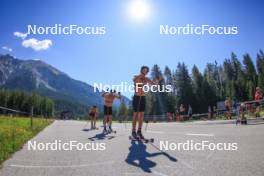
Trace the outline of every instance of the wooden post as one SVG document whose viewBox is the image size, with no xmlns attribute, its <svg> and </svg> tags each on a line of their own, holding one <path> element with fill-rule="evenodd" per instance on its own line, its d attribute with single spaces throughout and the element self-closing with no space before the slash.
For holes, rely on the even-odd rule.
<svg viewBox="0 0 264 176">
<path fill-rule="evenodd" d="M 30 115 L 30 125 L 32 131 L 33 125 L 33 115 L 34 109 L 32 105 Z"/>
<path fill-rule="evenodd" d="M 15 149 L 15 120 L 13 116 L 13 114 L 11 114 L 11 118 L 12 128 L 12 150 L 14 153 Z"/>
</svg>

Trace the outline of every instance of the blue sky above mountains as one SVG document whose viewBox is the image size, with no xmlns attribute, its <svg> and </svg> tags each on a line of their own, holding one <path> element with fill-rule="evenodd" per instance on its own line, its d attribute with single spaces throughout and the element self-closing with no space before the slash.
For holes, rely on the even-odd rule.
<svg viewBox="0 0 264 176">
<path fill-rule="evenodd" d="M 195 0 L 145 0 L 148 7 L 148 18 L 138 21 L 131 19 L 128 12 L 133 0 L 94 0 L 58 1 L 48 0 L 44 1 L 24 0 L 2 0 L 1 2 L 0 53 L 8 53 L 22 59 L 41 59 L 68 74 L 74 78 L 88 83 L 101 82 L 107 84 L 117 84 L 122 81 L 131 82 L 133 75 L 138 73 L 140 66 L 158 64 L 163 69 L 166 64 L 172 69 L 176 68 L 177 62 L 185 62 L 190 69 L 195 63 L 202 71 L 206 64 L 217 60 L 221 63 L 224 59 L 229 57 L 231 52 L 235 52 L 240 59 L 247 51 L 254 59 L 259 49 L 264 49 L 264 31 L 263 14 L 264 2 L 256 0 L 239 1 L 217 0 L 219 1 L 203 0 L 199 1 Z M 217 26 L 237 26 L 240 34 L 223 36 L 216 35 L 208 36 L 191 35 L 183 36 L 159 35 L 159 25 L 181 25 L 192 24 L 196 25 L 207 24 Z M 25 35 L 28 24 L 42 26 L 53 26 L 57 24 L 68 25 L 75 24 L 79 26 L 104 26 L 106 30 L 106 35 Z"/>
</svg>

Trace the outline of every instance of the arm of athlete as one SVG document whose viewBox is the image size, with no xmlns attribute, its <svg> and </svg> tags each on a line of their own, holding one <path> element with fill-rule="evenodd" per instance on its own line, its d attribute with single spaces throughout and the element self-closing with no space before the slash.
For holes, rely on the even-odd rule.
<svg viewBox="0 0 264 176">
<path fill-rule="evenodd" d="M 99 113 L 99 112 L 98 108 L 96 108 L 95 113 L 97 117 Z"/>
<path fill-rule="evenodd" d="M 162 79 L 161 77 L 155 78 L 157 79 L 152 80 L 147 77 L 144 76 L 146 75 L 141 74 L 139 75 L 135 75 L 133 80 L 135 83 L 140 82 L 142 82 L 142 80 L 144 84 L 150 84 L 155 85 L 159 83 Z"/>
<path fill-rule="evenodd" d="M 107 92 L 103 92 L 102 95 L 102 97 L 106 97 L 105 96 Z"/>
<path fill-rule="evenodd" d="M 145 77 L 145 82 L 152 85 L 156 85 L 160 83 L 159 82 L 163 79 L 160 77 L 153 80 L 149 79 L 150 78 Z"/>
<path fill-rule="evenodd" d="M 141 82 L 141 79 L 144 79 L 144 75 L 140 74 L 139 75 L 135 75 L 133 79 L 133 82 L 137 83 L 135 82 Z"/>
<path fill-rule="evenodd" d="M 114 97 L 114 98 L 121 99 L 122 97 L 120 92 L 117 93 L 119 94 L 115 94 Z"/>
</svg>

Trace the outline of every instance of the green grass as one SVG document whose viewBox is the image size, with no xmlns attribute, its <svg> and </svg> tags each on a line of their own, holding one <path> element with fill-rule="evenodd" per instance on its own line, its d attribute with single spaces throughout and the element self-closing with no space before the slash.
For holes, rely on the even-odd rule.
<svg viewBox="0 0 264 176">
<path fill-rule="evenodd" d="M 21 148 L 27 141 L 33 137 L 47 126 L 53 122 L 53 119 L 49 119 L 33 118 L 33 125 L 31 130 L 30 119 L 31 118 L 19 117 L 12 117 L 0 116 L 0 164 L 5 160 L 10 157 L 13 153 Z"/>
</svg>

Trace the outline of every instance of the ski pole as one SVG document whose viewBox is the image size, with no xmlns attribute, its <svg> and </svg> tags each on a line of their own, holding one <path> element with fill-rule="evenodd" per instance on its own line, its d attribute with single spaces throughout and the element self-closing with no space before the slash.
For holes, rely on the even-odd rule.
<svg viewBox="0 0 264 176">
<path fill-rule="evenodd" d="M 88 122 L 89 121 L 87 121 L 83 127 L 84 130 L 87 126 Z"/>
<path fill-rule="evenodd" d="M 146 122 L 145 131 L 147 131 L 147 129 L 149 121 L 147 120 L 146 119 L 145 124 Z"/>
</svg>

